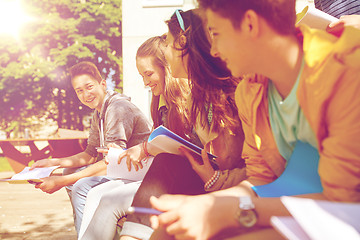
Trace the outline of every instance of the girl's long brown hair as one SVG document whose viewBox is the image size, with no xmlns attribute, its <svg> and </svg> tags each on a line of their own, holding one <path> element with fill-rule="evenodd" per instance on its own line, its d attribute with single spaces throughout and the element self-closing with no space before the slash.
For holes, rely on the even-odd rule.
<svg viewBox="0 0 360 240">
<path fill-rule="evenodd" d="M 190 121 L 195 124 L 200 114 L 200 120 L 202 125 L 207 124 L 208 118 L 208 109 L 212 106 L 212 122 L 214 131 L 219 131 L 219 129 L 225 126 L 233 130 L 240 125 L 234 99 L 234 93 L 239 80 L 231 76 L 231 72 L 227 68 L 225 64 L 218 58 L 211 56 L 210 51 L 211 46 L 209 40 L 209 36 L 205 31 L 201 17 L 192 10 L 184 12 L 180 11 L 185 27 L 185 32 L 181 30 L 176 14 L 175 14 L 166 22 L 170 32 L 174 37 L 174 48 L 176 43 L 181 47 L 180 36 L 182 35 L 186 36 L 186 44 L 178 50 L 182 50 L 182 56 L 188 55 L 188 62 L 187 67 L 189 79 L 191 86 L 191 91 L 193 103 L 191 108 Z"/>
<path fill-rule="evenodd" d="M 166 61 L 164 53 L 166 45 L 165 40 L 166 36 L 161 36 L 153 37 L 145 41 L 137 50 L 136 58 L 152 56 L 154 63 L 164 71 L 165 81 L 164 85 L 165 89 L 163 95 L 165 99 L 168 109 L 167 117 L 166 121 L 169 129 L 173 131 L 177 134 L 183 137 L 189 133 L 188 126 L 188 122 L 187 99 L 190 94 L 190 87 L 187 79 L 175 78 L 171 77 L 170 68 Z M 159 113 L 159 103 L 160 97 L 158 96 L 152 95 L 151 108 L 151 115 L 155 128 L 162 124 Z"/>
</svg>

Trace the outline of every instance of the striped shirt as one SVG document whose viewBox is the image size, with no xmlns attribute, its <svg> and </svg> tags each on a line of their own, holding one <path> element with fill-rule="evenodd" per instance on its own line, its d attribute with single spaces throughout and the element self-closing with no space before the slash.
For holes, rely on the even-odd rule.
<svg viewBox="0 0 360 240">
<path fill-rule="evenodd" d="M 347 15 L 360 14 L 360 0 L 314 0 L 315 6 L 316 8 L 325 12 L 337 18 L 340 18 L 340 16 Z"/>
</svg>

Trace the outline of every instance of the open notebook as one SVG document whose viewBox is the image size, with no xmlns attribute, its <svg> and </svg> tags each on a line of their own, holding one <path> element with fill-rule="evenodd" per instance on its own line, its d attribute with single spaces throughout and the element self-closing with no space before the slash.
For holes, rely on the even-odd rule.
<svg viewBox="0 0 360 240">
<path fill-rule="evenodd" d="M 30 183 L 34 184 L 42 182 L 41 178 L 49 177 L 54 170 L 60 167 L 58 166 L 52 166 L 54 167 L 39 168 L 35 168 L 32 170 L 30 170 L 30 167 L 26 167 L 20 172 L 12 176 L 11 178 L 7 179 L 1 179 L 0 181 L 12 183 Z"/>
<path fill-rule="evenodd" d="M 360 203 L 353 203 L 333 202 L 321 200 L 317 200 L 291 197 L 282 197 L 281 200 L 291 214 L 291 217 L 271 217 L 271 223 L 277 231 L 279 231 L 286 239 L 295 240 L 325 239 L 330 240 L 344 239 L 349 240 L 360 240 Z"/>
<path fill-rule="evenodd" d="M 180 147 L 184 147 L 189 150 L 196 154 L 201 155 L 202 148 L 201 148 L 190 142 L 184 139 L 170 130 L 163 126 L 160 126 L 154 130 L 149 137 L 148 142 L 152 147 L 153 151 L 156 151 L 155 155 L 159 153 L 170 153 L 180 155 L 182 154 L 179 150 Z M 211 164 L 214 168 L 214 169 L 218 169 L 218 165 L 216 161 L 216 156 L 208 152 L 208 156 Z"/>
</svg>

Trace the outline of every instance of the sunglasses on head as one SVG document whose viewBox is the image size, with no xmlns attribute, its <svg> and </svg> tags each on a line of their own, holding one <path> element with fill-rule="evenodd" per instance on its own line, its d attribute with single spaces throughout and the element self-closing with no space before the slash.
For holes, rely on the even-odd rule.
<svg viewBox="0 0 360 240">
<path fill-rule="evenodd" d="M 181 29 L 185 32 L 185 28 L 183 19 L 180 12 L 182 10 L 177 9 L 175 12 L 177 19 Z"/>
</svg>

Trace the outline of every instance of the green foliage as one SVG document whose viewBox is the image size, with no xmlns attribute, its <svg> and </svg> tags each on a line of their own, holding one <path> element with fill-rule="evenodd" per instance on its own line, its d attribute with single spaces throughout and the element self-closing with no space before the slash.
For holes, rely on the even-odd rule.
<svg viewBox="0 0 360 240">
<path fill-rule="evenodd" d="M 11 122 L 25 123 L 27 119 L 36 117 L 38 119 L 50 118 L 56 120 L 59 127 L 83 130 L 82 121 L 83 117 L 89 114 L 91 110 L 81 105 L 71 86 L 67 69 L 79 62 L 85 60 L 95 62 L 102 74 L 104 79 L 111 79 L 117 86 L 121 86 L 122 39 L 121 32 L 121 0 L 23 0 L 22 3 L 28 14 L 37 17 L 35 21 L 29 23 L 21 29 L 20 37 L 17 41 L 12 38 L 4 36 L 0 36 L 0 129 L 10 129 Z"/>
<path fill-rule="evenodd" d="M 5 157 L 0 157 L 0 172 L 2 172 L 13 171 L 13 170 Z"/>
</svg>

